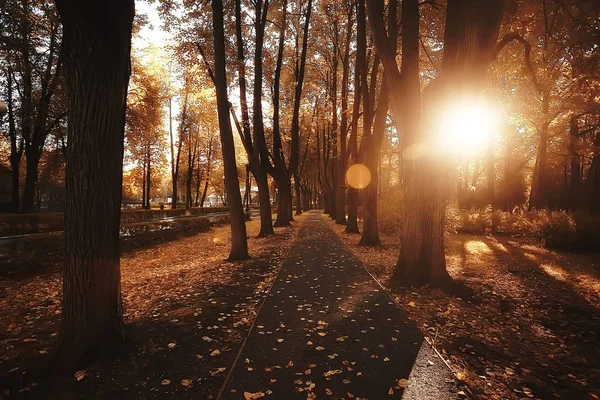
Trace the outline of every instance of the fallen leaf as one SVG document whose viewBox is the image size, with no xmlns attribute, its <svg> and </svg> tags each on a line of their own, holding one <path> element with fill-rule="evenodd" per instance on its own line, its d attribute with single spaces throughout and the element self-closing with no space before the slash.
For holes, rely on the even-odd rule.
<svg viewBox="0 0 600 400">
<path fill-rule="evenodd" d="M 189 379 L 184 379 L 181 381 L 181 385 L 183 385 L 185 387 L 189 387 L 192 383 L 193 382 Z"/>
<path fill-rule="evenodd" d="M 249 392 L 244 392 L 244 396 L 246 400 L 252 400 L 264 397 L 266 393 L 262 392 L 251 393 Z"/>
<path fill-rule="evenodd" d="M 402 378 L 404 379 L 398 379 L 398 386 L 402 388 L 406 388 L 408 385 L 410 380 Z"/>
<path fill-rule="evenodd" d="M 161 385 L 165 386 L 170 384 L 172 382 L 168 379 L 164 379 L 161 383 Z"/>
<path fill-rule="evenodd" d="M 85 370 L 78 370 L 74 375 L 77 381 L 79 381 L 83 380 L 86 376 L 87 371 Z"/>
</svg>

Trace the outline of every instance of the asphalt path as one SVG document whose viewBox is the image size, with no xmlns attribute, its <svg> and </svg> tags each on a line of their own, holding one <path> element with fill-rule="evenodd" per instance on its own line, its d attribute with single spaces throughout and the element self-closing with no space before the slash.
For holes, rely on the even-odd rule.
<svg viewBox="0 0 600 400">
<path fill-rule="evenodd" d="M 444 400 L 456 398 L 456 389 L 451 371 L 424 339 L 420 331 L 351 253 L 346 249 L 333 231 L 327 226 L 320 213 L 309 212 L 296 240 L 282 266 L 278 276 L 259 313 L 217 398 L 230 399 L 252 399 L 256 398 L 291 399 L 333 398 L 338 399 L 383 399 L 392 398 Z"/>
</svg>

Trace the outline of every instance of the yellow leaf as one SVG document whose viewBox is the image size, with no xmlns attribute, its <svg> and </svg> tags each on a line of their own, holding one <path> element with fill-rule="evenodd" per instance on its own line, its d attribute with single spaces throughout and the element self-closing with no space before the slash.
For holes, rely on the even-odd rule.
<svg viewBox="0 0 600 400">
<path fill-rule="evenodd" d="M 412 301 L 407 304 L 411 307 L 415 307 L 415 302 Z"/>
<path fill-rule="evenodd" d="M 181 385 L 183 385 L 185 387 L 189 387 L 191 385 L 192 381 L 189 379 L 184 379 L 181 381 Z"/>
<path fill-rule="evenodd" d="M 83 380 L 86 376 L 86 370 L 78 370 L 74 375 L 77 381 L 79 381 Z"/>
<path fill-rule="evenodd" d="M 168 379 L 164 379 L 161 383 L 161 385 L 165 385 L 165 386 L 170 384 L 172 382 Z"/>
<path fill-rule="evenodd" d="M 392 387 L 390 387 L 388 393 L 389 395 L 393 395 L 394 393 L 394 391 Z"/>
<path fill-rule="evenodd" d="M 408 386 L 409 382 L 409 380 L 404 378 L 399 380 L 398 381 L 398 386 L 400 386 L 402 388 L 406 388 Z"/>
<path fill-rule="evenodd" d="M 265 393 L 261 392 L 252 393 L 248 392 L 244 392 L 244 396 L 246 400 L 253 400 L 264 397 L 265 395 Z"/>
</svg>

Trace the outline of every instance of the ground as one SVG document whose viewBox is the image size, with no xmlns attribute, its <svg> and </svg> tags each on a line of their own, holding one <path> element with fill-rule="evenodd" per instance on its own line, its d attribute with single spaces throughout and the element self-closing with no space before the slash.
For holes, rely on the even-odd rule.
<svg viewBox="0 0 600 400">
<path fill-rule="evenodd" d="M 441 353 L 448 356 L 457 376 L 467 384 L 467 390 L 474 398 L 489 399 L 539 398 L 544 399 L 599 399 L 600 393 L 600 255 L 570 254 L 550 251 L 531 240 L 461 235 L 448 235 L 446 239 L 447 266 L 452 278 L 463 288 L 459 294 L 428 288 L 390 287 L 389 279 L 398 256 L 400 243 L 398 235 L 382 235 L 383 248 L 358 247 L 359 236 L 343 233 L 344 227 L 329 220 L 330 225 L 344 243 L 382 284 L 392 290 L 397 301 Z"/>
<path fill-rule="evenodd" d="M 554 253 L 529 240 L 494 237 L 451 235 L 447 237 L 447 257 L 449 273 L 463 289 L 452 293 L 430 288 L 390 287 L 388 280 L 398 255 L 399 241 L 395 235 L 382 235 L 383 247 L 374 249 L 356 246 L 359 236 L 343 234 L 344 227 L 329 221 L 328 225 L 377 280 L 388 288 L 406 316 L 406 323 L 416 326 L 450 363 L 468 396 L 483 399 L 552 398 L 569 399 L 598 399 L 600 395 L 600 255 Z M 278 228 L 275 238 L 256 239 L 258 220 L 248 223 L 252 260 L 240 263 L 227 263 L 229 227 L 219 227 L 198 235 L 168 238 L 167 242 L 133 243 L 126 246 L 122 260 L 122 280 L 128 348 L 121 358 L 113 362 L 92 364 L 56 384 L 55 398 L 115 399 L 188 398 L 213 398 L 223 383 L 258 310 L 299 230 L 303 216 L 290 228 Z M 26 368 L 44 365 L 56 344 L 60 311 L 60 252 L 54 250 L 54 239 L 46 237 L 47 245 L 0 252 L 0 310 L 0 398 L 5 397 L 11 388 L 19 389 L 13 398 L 43 398 L 44 391 L 24 374 Z M 304 326 L 316 338 L 320 326 L 330 330 L 330 324 Z M 356 369 L 351 360 L 334 357 L 346 368 Z M 303 275 L 295 271 L 287 281 Z M 371 318 L 362 310 L 360 317 Z M 233 375 L 232 385 L 240 381 Z"/>
<path fill-rule="evenodd" d="M 186 237 L 170 238 L 170 242 L 129 245 L 121 259 L 123 297 L 128 348 L 120 359 L 110 363 L 97 363 L 79 371 L 77 375 L 56 384 L 60 389 L 54 398 L 116 399 L 185 398 L 211 398 L 218 390 L 242 340 L 246 335 L 258 307 L 275 276 L 303 217 L 296 217 L 297 221 L 290 228 L 276 228 L 277 236 L 257 240 L 259 225 L 258 219 L 248 222 L 249 246 L 253 259 L 239 263 L 224 262 L 229 252 L 229 226 L 213 228 L 208 232 Z M 42 365 L 48 360 L 58 338 L 61 290 L 61 277 L 59 271 L 60 254 L 49 245 L 41 252 L 24 254 L 20 263 L 17 257 L 6 260 L 0 278 L 0 378 L 0 399 L 8 395 L 10 386 L 20 391 L 15 398 L 43 398 L 46 391 L 23 376 L 24 369 Z"/>
</svg>

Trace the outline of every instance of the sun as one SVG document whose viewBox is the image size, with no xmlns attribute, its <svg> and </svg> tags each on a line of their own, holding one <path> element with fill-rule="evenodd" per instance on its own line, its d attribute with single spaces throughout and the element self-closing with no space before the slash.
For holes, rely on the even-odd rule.
<svg viewBox="0 0 600 400">
<path fill-rule="evenodd" d="M 442 150 L 462 155 L 472 155 L 481 153 L 487 148 L 497 128 L 498 122 L 498 113 L 492 105 L 481 101 L 475 101 L 463 100 L 447 106 L 442 113 L 439 123 L 436 129 L 439 140 L 438 144 Z"/>
</svg>

